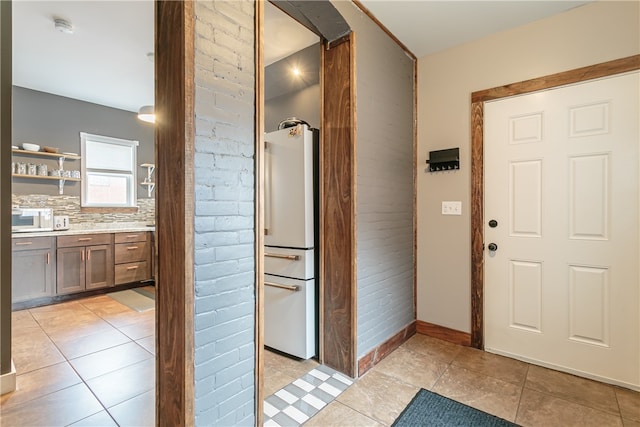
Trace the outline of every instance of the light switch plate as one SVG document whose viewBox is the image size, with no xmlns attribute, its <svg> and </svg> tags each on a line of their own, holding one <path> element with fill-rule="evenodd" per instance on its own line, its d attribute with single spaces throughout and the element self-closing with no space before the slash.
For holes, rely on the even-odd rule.
<svg viewBox="0 0 640 427">
<path fill-rule="evenodd" d="M 461 201 L 443 201 L 442 204 L 442 215 L 461 215 L 462 213 L 462 205 Z"/>
</svg>

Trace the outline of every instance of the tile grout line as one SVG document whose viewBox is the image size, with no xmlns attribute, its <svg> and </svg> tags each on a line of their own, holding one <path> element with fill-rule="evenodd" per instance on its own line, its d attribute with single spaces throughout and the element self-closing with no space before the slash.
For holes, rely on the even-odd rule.
<svg viewBox="0 0 640 427">
<path fill-rule="evenodd" d="M 524 393 L 525 387 L 527 380 L 530 366 L 531 365 L 527 364 L 527 367 L 522 385 L 520 395 L 516 409 L 516 413 L 513 422 L 517 424 L 517 420 L 519 415 L 522 402 L 522 398 Z"/>
</svg>

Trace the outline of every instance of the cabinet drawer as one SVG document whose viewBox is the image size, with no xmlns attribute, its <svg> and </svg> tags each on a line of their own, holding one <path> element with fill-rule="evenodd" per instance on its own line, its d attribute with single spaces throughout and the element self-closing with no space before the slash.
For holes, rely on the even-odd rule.
<svg viewBox="0 0 640 427">
<path fill-rule="evenodd" d="M 122 243 L 131 242 L 146 241 L 148 237 L 148 232 L 124 232 L 120 233 L 115 233 L 115 243 Z"/>
<path fill-rule="evenodd" d="M 289 249 L 270 247 L 264 247 L 264 270 L 265 274 L 270 274 L 298 279 L 307 280 L 314 277 L 314 249 L 305 250 L 299 249 Z"/>
<path fill-rule="evenodd" d="M 128 263 L 138 261 L 148 261 L 150 250 L 150 244 L 146 241 L 139 241 L 141 242 L 121 243 L 115 245 L 115 264 Z"/>
<path fill-rule="evenodd" d="M 150 279 L 150 267 L 148 262 L 144 261 L 143 262 L 139 262 L 123 264 L 119 264 L 115 266 L 115 284 L 120 284 L 145 280 Z"/>
<path fill-rule="evenodd" d="M 12 251 L 20 251 L 42 249 L 50 249 L 54 247 L 53 241 L 53 237 L 39 237 L 29 238 L 26 237 L 22 238 L 12 238 Z"/>
<path fill-rule="evenodd" d="M 89 246 L 94 245 L 101 245 L 110 244 L 112 240 L 112 233 L 105 233 L 103 234 L 87 234 L 83 235 L 61 236 L 57 236 L 57 246 L 60 247 Z"/>
</svg>

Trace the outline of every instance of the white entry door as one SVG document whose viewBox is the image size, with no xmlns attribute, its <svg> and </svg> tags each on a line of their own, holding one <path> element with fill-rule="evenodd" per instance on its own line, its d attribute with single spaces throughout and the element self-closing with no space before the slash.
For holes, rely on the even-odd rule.
<svg viewBox="0 0 640 427">
<path fill-rule="evenodd" d="M 607 382 L 640 389 L 639 174 L 640 74 L 636 72 L 486 103 L 484 120 L 485 232 L 485 350 Z"/>
</svg>

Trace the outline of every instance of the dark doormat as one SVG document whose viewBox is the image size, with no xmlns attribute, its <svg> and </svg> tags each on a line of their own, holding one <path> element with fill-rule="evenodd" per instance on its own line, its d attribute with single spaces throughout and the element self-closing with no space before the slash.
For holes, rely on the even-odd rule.
<svg viewBox="0 0 640 427">
<path fill-rule="evenodd" d="M 497 427 L 518 426 L 508 421 L 455 401 L 424 389 L 421 389 L 393 423 L 392 426 L 400 427 L 417 426 L 450 427 L 454 426 L 461 427 L 465 426 L 482 427 Z"/>
</svg>

